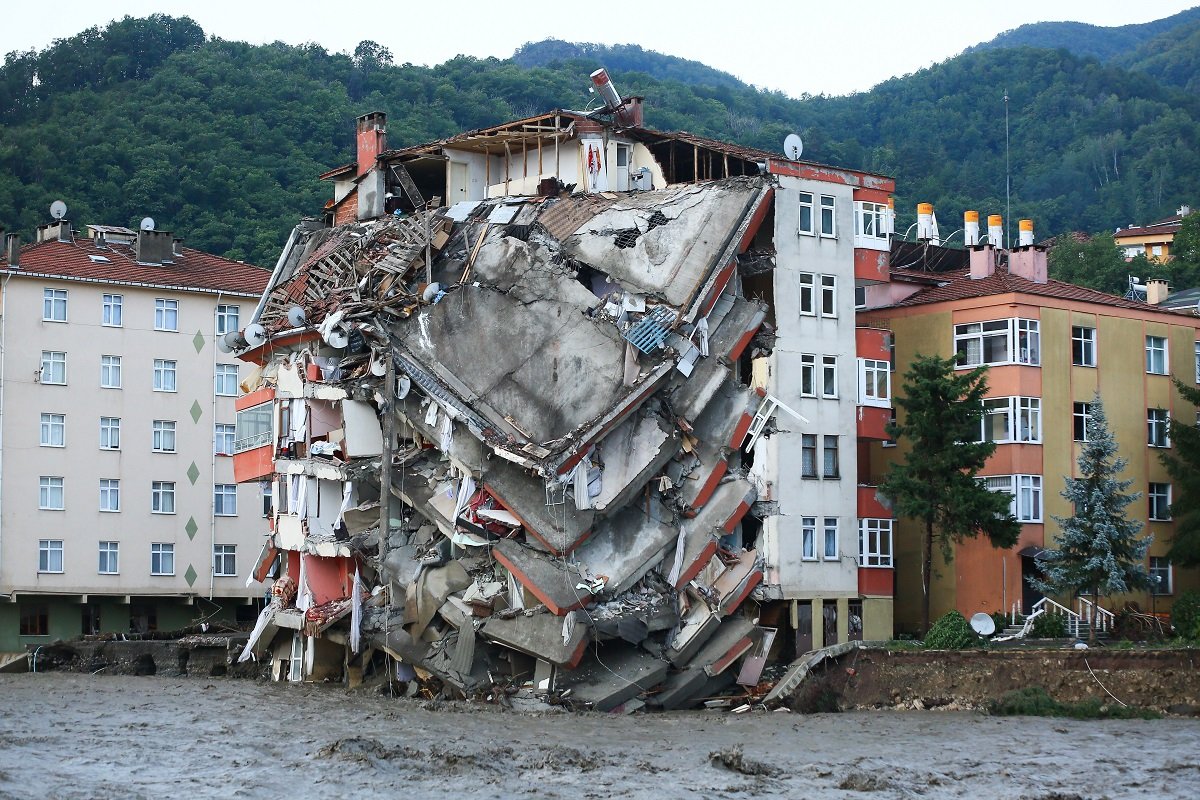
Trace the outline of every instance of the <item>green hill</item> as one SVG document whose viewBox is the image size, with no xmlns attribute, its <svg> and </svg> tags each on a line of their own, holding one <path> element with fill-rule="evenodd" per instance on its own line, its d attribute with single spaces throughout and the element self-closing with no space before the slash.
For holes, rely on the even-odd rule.
<svg viewBox="0 0 1200 800">
<path fill-rule="evenodd" d="M 1079 57 L 1093 57 L 1102 61 L 1114 60 L 1136 49 L 1145 42 L 1184 24 L 1200 21 L 1200 7 L 1195 7 L 1162 19 L 1140 24 L 1106 27 L 1076 22 L 1043 22 L 1027 24 L 1000 34 L 991 40 L 971 48 L 968 52 L 988 49 L 1026 47 L 1066 50 Z"/>
</svg>

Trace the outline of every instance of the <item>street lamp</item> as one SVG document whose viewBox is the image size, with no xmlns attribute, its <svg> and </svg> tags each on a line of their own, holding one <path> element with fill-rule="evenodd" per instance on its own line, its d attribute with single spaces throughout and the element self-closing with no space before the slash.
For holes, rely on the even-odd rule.
<svg viewBox="0 0 1200 800">
<path fill-rule="evenodd" d="M 1156 599 L 1162 579 L 1162 575 L 1155 575 L 1151 576 L 1152 580 L 1151 594 L 1152 604 L 1152 616 L 1156 617 Z"/>
</svg>

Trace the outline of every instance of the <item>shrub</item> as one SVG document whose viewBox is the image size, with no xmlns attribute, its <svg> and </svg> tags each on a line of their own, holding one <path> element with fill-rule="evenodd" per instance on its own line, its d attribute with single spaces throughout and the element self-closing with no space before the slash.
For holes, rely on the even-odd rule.
<svg viewBox="0 0 1200 800">
<path fill-rule="evenodd" d="M 1067 717 L 1078 719 L 1155 719 L 1161 716 L 1152 710 L 1115 705 L 1107 705 L 1094 698 L 1077 703 L 1061 703 L 1050 697 L 1044 688 L 1034 686 L 1011 691 L 989 704 L 990 714 L 1001 716 L 1012 716 L 1017 715 Z"/>
<path fill-rule="evenodd" d="M 1200 592 L 1189 591 L 1182 594 L 1172 607 L 1171 620 L 1176 635 L 1190 639 L 1200 639 Z"/>
<path fill-rule="evenodd" d="M 1003 612 L 993 612 L 991 616 L 996 627 L 996 632 L 998 633 L 1004 630 L 1009 624 L 1009 616 Z"/>
<path fill-rule="evenodd" d="M 970 649 L 981 646 L 981 641 L 965 618 L 957 611 L 951 611 L 936 621 L 927 634 L 924 640 L 925 647 L 929 649 L 944 650 Z"/>
<path fill-rule="evenodd" d="M 1030 634 L 1032 638 L 1046 639 L 1063 638 L 1067 635 L 1065 618 L 1059 614 L 1043 613 L 1034 620 Z"/>
</svg>

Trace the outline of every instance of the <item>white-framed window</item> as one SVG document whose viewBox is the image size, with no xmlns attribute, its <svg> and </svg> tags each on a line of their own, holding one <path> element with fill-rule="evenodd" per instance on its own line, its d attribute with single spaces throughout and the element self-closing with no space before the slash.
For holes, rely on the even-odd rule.
<svg viewBox="0 0 1200 800">
<path fill-rule="evenodd" d="M 1096 328 L 1084 326 L 1072 326 L 1072 362 L 1074 366 L 1096 367 L 1097 363 L 1096 354 Z"/>
<path fill-rule="evenodd" d="M 1042 499 L 1042 475 L 1005 475 L 982 477 L 981 479 L 988 490 L 998 492 L 1004 492 L 1010 495 L 1010 512 L 1020 523 L 1042 523 L 1043 504 Z"/>
<path fill-rule="evenodd" d="M 1165 557 L 1151 556 L 1149 560 L 1149 576 L 1151 593 L 1157 595 L 1173 595 L 1173 568 L 1171 562 Z"/>
<path fill-rule="evenodd" d="M 215 394 L 219 396 L 237 396 L 238 392 L 238 369 L 237 365 L 229 364 L 217 364 L 215 374 Z"/>
<path fill-rule="evenodd" d="M 39 552 L 38 573 L 63 573 L 63 540 L 45 539 L 39 541 Z"/>
<path fill-rule="evenodd" d="M 1152 245 L 1151 250 L 1152 255 L 1156 257 L 1161 257 L 1163 254 L 1163 245 Z"/>
<path fill-rule="evenodd" d="M 160 576 L 170 576 L 175 574 L 174 549 L 174 543 L 151 543 L 151 575 Z"/>
<path fill-rule="evenodd" d="M 39 510 L 64 510 L 64 478 L 57 476 L 39 476 Z"/>
<path fill-rule="evenodd" d="M 856 310 L 866 309 L 867 305 L 866 286 L 854 286 L 854 306 Z"/>
<path fill-rule="evenodd" d="M 1162 408 L 1149 408 L 1147 412 L 1147 424 L 1148 438 L 1147 442 L 1149 447 L 1170 448 L 1169 427 L 1169 418 L 1167 410 Z"/>
<path fill-rule="evenodd" d="M 1200 384 L 1200 340 L 1195 343 L 1195 361 L 1196 383 Z"/>
<path fill-rule="evenodd" d="M 225 576 L 227 577 L 236 576 L 236 545 L 230 544 L 215 544 L 213 552 L 213 574 L 218 577 Z"/>
<path fill-rule="evenodd" d="M 1167 483 L 1150 482 L 1147 493 L 1148 503 L 1148 519 L 1155 521 L 1169 521 L 1171 517 L 1171 485 Z"/>
<path fill-rule="evenodd" d="M 1016 364 L 1040 365 L 1040 328 L 1038 320 L 1020 319 L 1008 319 L 954 325 L 957 363 L 958 367 L 973 367 L 985 364 Z"/>
<path fill-rule="evenodd" d="M 813 273 L 802 272 L 798 273 L 799 289 L 799 314 L 807 316 L 816 316 L 816 275 Z"/>
<path fill-rule="evenodd" d="M 836 213 L 835 198 L 832 196 L 820 195 L 820 233 L 821 237 L 832 238 L 836 238 L 837 233 L 836 228 Z"/>
<path fill-rule="evenodd" d="M 257 448 L 270 443 L 272 436 L 273 414 L 273 403 L 267 402 L 236 412 L 236 422 L 234 448 L 233 453 L 238 453 Z"/>
<path fill-rule="evenodd" d="M 838 394 L 837 369 L 837 356 L 826 355 L 822 357 L 821 393 L 823 398 L 836 398 Z"/>
<path fill-rule="evenodd" d="M 232 456 L 235 451 L 235 425 L 222 423 L 217 423 L 214 427 L 214 454 L 219 455 Z"/>
<path fill-rule="evenodd" d="M 177 364 L 176 360 L 154 359 L 153 386 L 154 391 L 171 392 L 177 391 Z"/>
<path fill-rule="evenodd" d="M 273 510 L 273 483 L 265 481 L 261 484 L 262 512 L 262 518 L 271 518 Z"/>
<path fill-rule="evenodd" d="M 164 331 L 178 331 L 178 300 L 159 298 L 155 298 L 154 326 L 155 330 Z"/>
<path fill-rule="evenodd" d="M 214 484 L 214 514 L 218 516 L 236 516 L 237 512 L 237 505 L 236 484 Z"/>
<path fill-rule="evenodd" d="M 802 434 L 802 478 L 818 478 L 817 435 L 813 434 Z"/>
<path fill-rule="evenodd" d="M 820 313 L 822 317 L 833 318 L 837 316 L 837 280 L 836 276 L 826 275 L 821 275 L 820 306 Z"/>
<path fill-rule="evenodd" d="M 1041 399 L 1032 397 L 1005 397 L 982 400 L 984 411 L 981 421 L 981 437 L 979 441 L 1038 443 L 1042 441 L 1041 422 Z"/>
<path fill-rule="evenodd" d="M 801 397 L 817 397 L 817 375 L 816 354 L 801 354 Z"/>
<path fill-rule="evenodd" d="M 1091 404 L 1086 402 L 1073 402 L 1073 440 L 1079 442 L 1084 442 L 1088 441 L 1087 434 L 1087 427 L 1091 417 Z"/>
<path fill-rule="evenodd" d="M 802 235 L 815 235 L 815 224 L 813 194 L 806 192 L 799 192 L 798 229 L 798 233 Z"/>
<path fill-rule="evenodd" d="M 855 247 L 882 250 L 887 250 L 889 246 L 889 207 L 885 204 L 861 201 L 856 201 L 854 205 L 855 211 Z"/>
<path fill-rule="evenodd" d="M 1146 373 L 1166 375 L 1168 371 L 1167 342 L 1166 337 L 1152 336 L 1147 335 L 1145 339 L 1146 365 Z"/>
<path fill-rule="evenodd" d="M 102 355 L 101 360 L 101 388 L 121 388 L 122 384 L 122 357 L 118 355 Z"/>
<path fill-rule="evenodd" d="M 893 567 L 892 552 L 893 521 L 889 519 L 865 518 L 859 520 L 860 552 L 860 566 L 875 567 Z"/>
<path fill-rule="evenodd" d="M 865 405 L 889 406 L 890 401 L 890 364 L 886 361 L 867 359 L 858 359 L 859 369 L 859 403 Z"/>
<path fill-rule="evenodd" d="M 119 294 L 102 294 L 102 326 L 119 327 L 123 326 L 123 296 Z"/>
<path fill-rule="evenodd" d="M 167 481 L 152 481 L 152 513 L 161 514 L 175 514 L 175 483 Z"/>
<path fill-rule="evenodd" d="M 42 351 L 41 366 L 39 373 L 39 381 L 44 384 L 52 384 L 61 385 L 66 384 L 66 353 L 62 351 Z"/>
<path fill-rule="evenodd" d="M 114 541 L 100 541 L 98 551 L 98 574 L 112 574 L 114 575 L 119 573 L 119 543 Z"/>
<path fill-rule="evenodd" d="M 802 517 L 802 523 L 801 527 L 802 537 L 802 560 L 814 561 L 817 560 L 816 542 L 817 517 Z"/>
<path fill-rule="evenodd" d="M 67 322 L 67 304 L 68 294 L 66 290 L 45 288 L 43 292 L 43 321 Z"/>
<path fill-rule="evenodd" d="M 239 306 L 235 305 L 218 304 L 216 308 L 216 320 L 215 333 L 218 335 L 223 335 L 230 332 L 239 330 Z"/>
<path fill-rule="evenodd" d="M 152 420 L 152 452 L 172 453 L 176 452 L 176 422 L 168 420 Z"/>
<path fill-rule="evenodd" d="M 838 518 L 834 517 L 825 517 L 823 527 L 823 558 L 826 560 L 837 560 L 839 556 L 838 545 Z"/>
<path fill-rule="evenodd" d="M 40 413 L 40 447 L 65 447 L 65 414 Z"/>
<path fill-rule="evenodd" d="M 100 497 L 99 502 L 99 510 L 102 512 L 120 512 L 120 479 L 100 479 L 99 484 Z"/>
<path fill-rule="evenodd" d="M 120 418 L 110 417 L 100 417 L 100 436 L 99 443 L 100 449 L 109 450 L 120 450 Z"/>
<path fill-rule="evenodd" d="M 822 477 L 829 479 L 838 479 L 840 475 L 838 436 L 834 435 L 825 435 L 823 438 L 823 464 Z"/>
</svg>

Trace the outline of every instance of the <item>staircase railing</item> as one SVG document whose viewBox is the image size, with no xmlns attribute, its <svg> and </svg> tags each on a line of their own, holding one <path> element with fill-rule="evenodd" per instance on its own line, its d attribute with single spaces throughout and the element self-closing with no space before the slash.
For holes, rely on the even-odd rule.
<svg viewBox="0 0 1200 800">
<path fill-rule="evenodd" d="M 1066 617 L 1066 626 L 1068 634 L 1073 637 L 1079 638 L 1081 619 L 1081 614 L 1077 613 L 1069 608 L 1058 603 L 1047 597 L 1044 597 L 1033 605 L 1032 611 L 1043 611 L 1060 615 Z"/>
<path fill-rule="evenodd" d="M 1099 612 L 1096 615 L 1097 632 L 1104 633 L 1109 633 L 1115 628 L 1115 614 L 1102 607 L 1097 605 L 1095 609 Z M 1090 624 L 1093 618 L 1093 602 L 1083 597 L 1078 597 L 1079 616 Z"/>
</svg>

